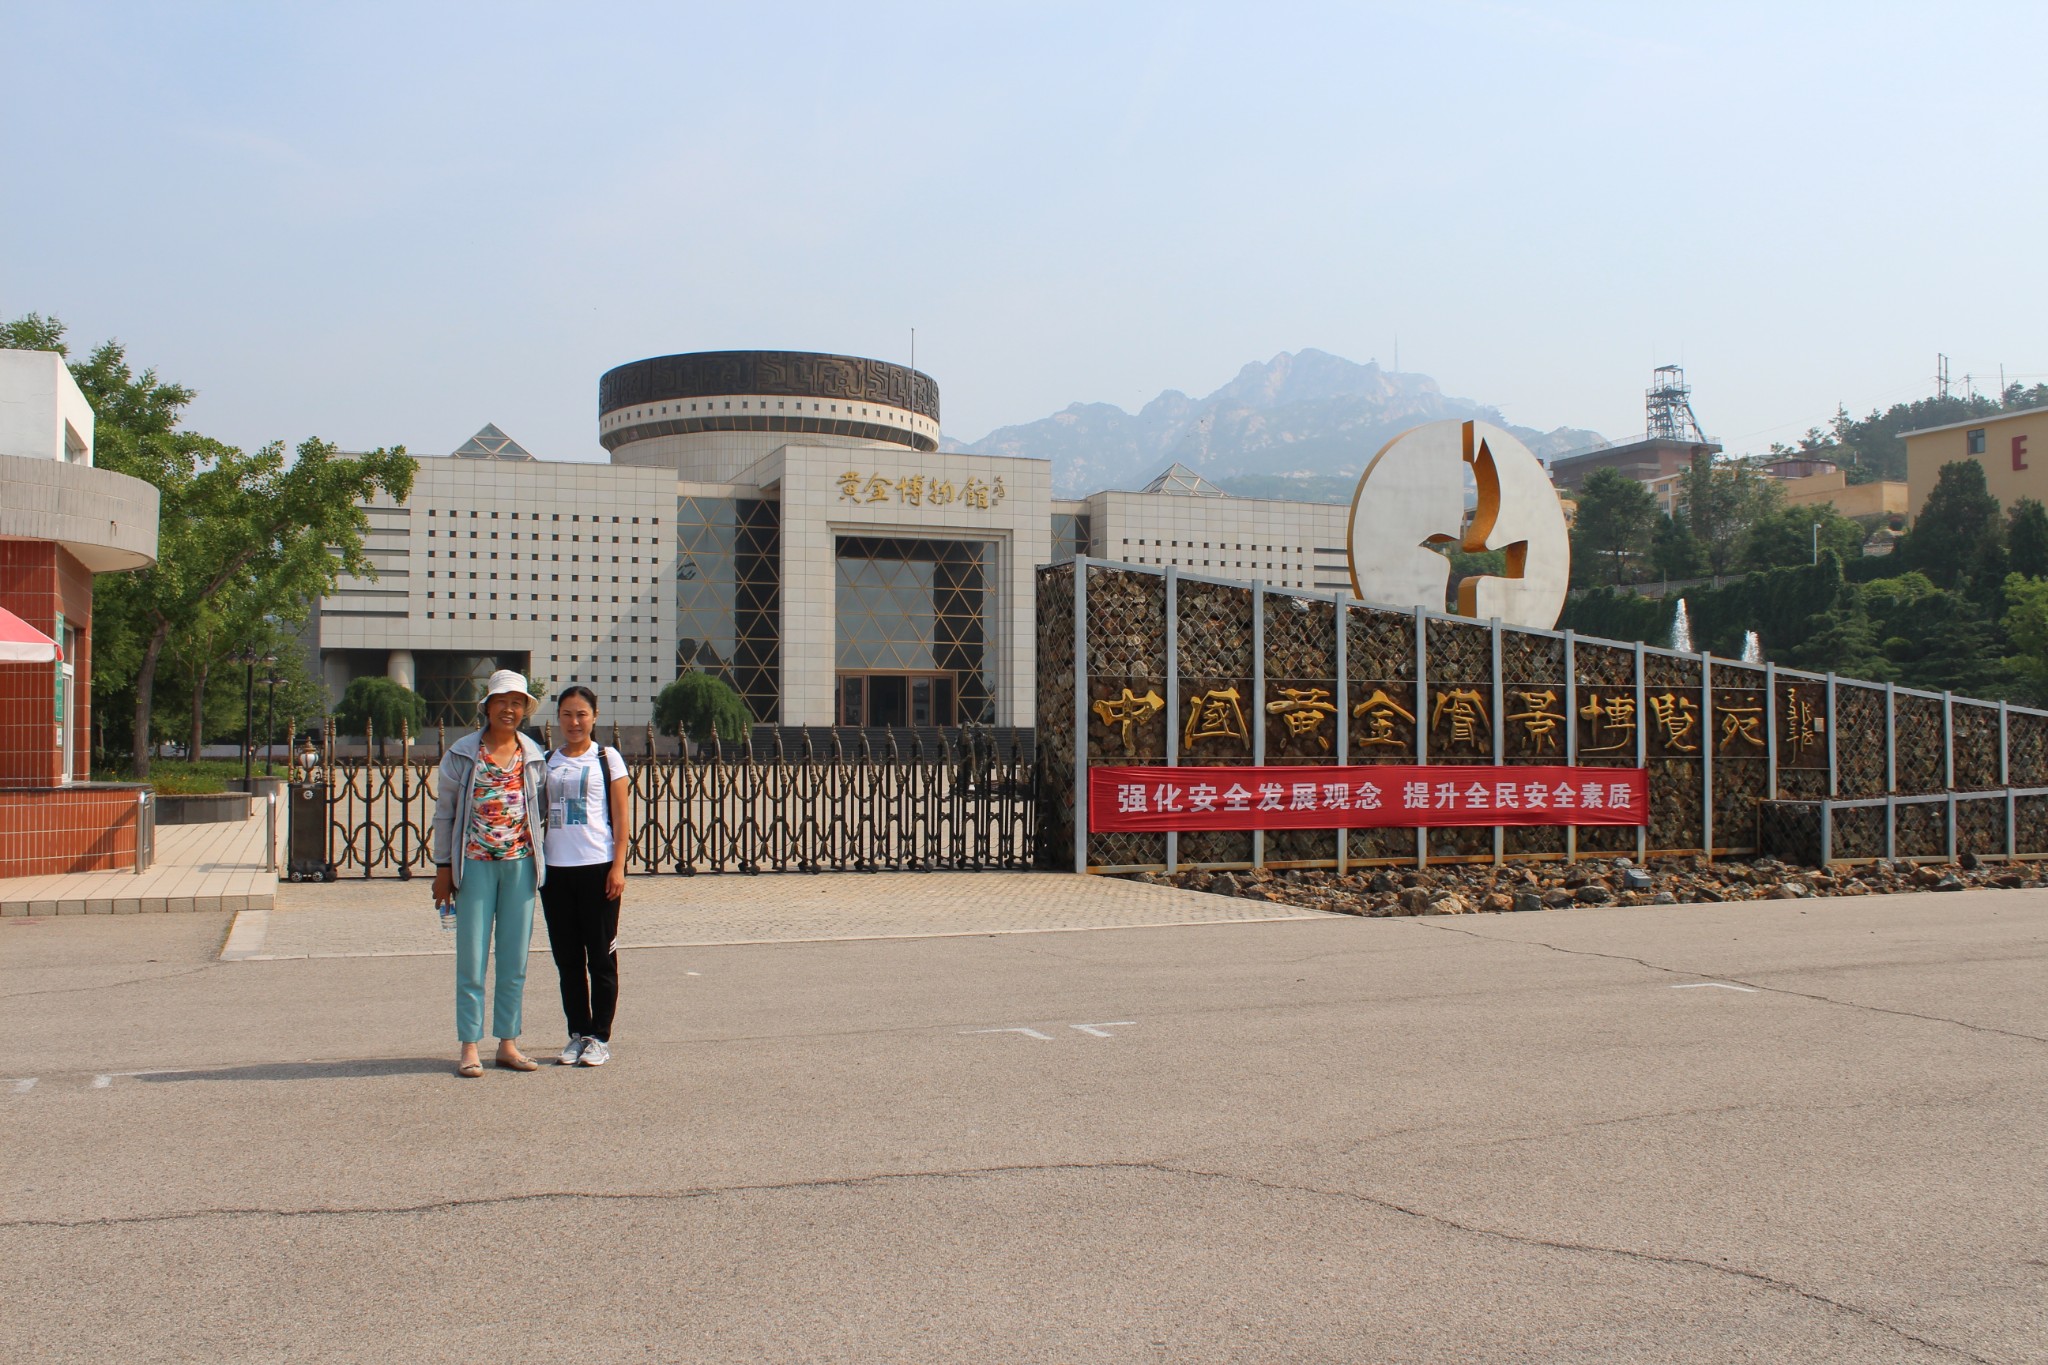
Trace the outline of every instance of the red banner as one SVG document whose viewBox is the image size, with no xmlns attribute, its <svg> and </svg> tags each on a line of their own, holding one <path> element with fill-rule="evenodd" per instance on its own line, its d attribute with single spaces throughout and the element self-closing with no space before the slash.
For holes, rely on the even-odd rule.
<svg viewBox="0 0 2048 1365">
<path fill-rule="evenodd" d="M 1643 826 L 1648 824 L 1648 773 L 1642 768 L 1607 767 L 1450 765 L 1360 765 L 1352 766 L 1179 767 L 1123 766 L 1092 768 L 1089 774 L 1089 827 L 1096 831 L 1171 831 L 1528 825 Z"/>
</svg>

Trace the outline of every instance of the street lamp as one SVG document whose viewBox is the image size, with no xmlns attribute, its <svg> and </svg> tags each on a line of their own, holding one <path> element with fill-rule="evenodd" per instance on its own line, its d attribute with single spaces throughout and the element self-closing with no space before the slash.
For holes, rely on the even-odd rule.
<svg viewBox="0 0 2048 1365">
<path fill-rule="evenodd" d="M 234 658 L 245 665 L 245 722 L 243 746 L 245 762 L 244 791 L 252 790 L 253 772 L 253 705 L 254 667 L 258 657 L 253 648 L 245 648 Z"/>
<path fill-rule="evenodd" d="M 281 681 L 277 675 L 274 656 L 265 656 L 266 674 L 265 684 L 268 690 L 265 751 L 266 765 L 266 777 L 274 776 L 273 763 L 275 704 L 276 690 Z"/>
</svg>

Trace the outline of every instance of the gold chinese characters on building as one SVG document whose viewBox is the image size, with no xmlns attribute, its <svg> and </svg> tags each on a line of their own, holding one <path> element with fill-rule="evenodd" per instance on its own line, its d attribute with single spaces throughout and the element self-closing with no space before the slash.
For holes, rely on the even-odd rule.
<svg viewBox="0 0 2048 1365">
<path fill-rule="evenodd" d="M 1336 714 L 1337 708 L 1328 689 L 1317 687 L 1274 687 L 1273 699 L 1266 701 L 1265 710 L 1281 722 L 1287 740 L 1305 746 L 1311 739 L 1322 752 L 1331 751 L 1331 741 L 1324 728 Z"/>
<path fill-rule="evenodd" d="M 1567 719 L 1555 689 L 1515 688 L 1509 690 L 1509 699 L 1520 707 L 1504 717 L 1513 728 L 1510 732 L 1518 751 L 1527 754 L 1562 754 L 1564 729 Z"/>
<path fill-rule="evenodd" d="M 1581 723 L 1578 751 L 1581 755 L 1604 754 L 1634 755 L 1638 732 L 1637 704 L 1633 692 L 1592 688 L 1583 693 L 1585 700 L 1577 709 Z"/>
<path fill-rule="evenodd" d="M 1816 706 L 1810 690 L 1802 686 L 1794 685 L 1784 689 L 1778 741 L 1780 765 L 1786 767 L 1827 767 L 1824 706 Z"/>
<path fill-rule="evenodd" d="M 1657 742 L 1660 752 L 1672 754 L 1696 754 L 1700 752 L 1699 731 L 1699 705 L 1694 697 L 1671 689 L 1651 695 L 1648 700 L 1652 723 L 1652 736 Z"/>
<path fill-rule="evenodd" d="M 1241 746 L 1248 744 L 1249 734 L 1242 709 L 1240 692 L 1234 687 L 1208 690 L 1190 696 L 1188 716 L 1183 735 L 1183 746 L 1192 753 L 1205 744 L 1226 744 L 1233 742 Z"/>
<path fill-rule="evenodd" d="M 1764 699 L 1761 693 L 1749 691 L 1722 691 L 1717 688 L 1714 701 L 1715 725 L 1715 753 L 1743 757 L 1763 756 L 1768 750 Z"/>
<path fill-rule="evenodd" d="M 1130 688 L 1124 686 L 1119 697 L 1096 700 L 1091 708 L 1105 726 L 1118 729 L 1124 755 L 1137 756 L 1137 730 L 1162 712 L 1165 706 L 1164 699 L 1150 689 L 1142 696 L 1134 694 Z"/>
<path fill-rule="evenodd" d="M 1476 688 L 1446 688 L 1436 691 L 1430 718 L 1432 748 L 1439 753 L 1490 753 L 1492 748 L 1492 732 L 1484 697 Z"/>
<path fill-rule="evenodd" d="M 1391 697 L 1384 689 L 1377 688 L 1352 709 L 1354 745 L 1360 750 L 1389 749 L 1404 751 L 1412 748 L 1414 715 Z"/>
<path fill-rule="evenodd" d="M 923 474 L 892 477 L 849 470 L 838 476 L 839 500 L 857 504 L 887 503 L 893 501 L 901 505 L 941 507 L 955 504 L 980 510 L 989 510 L 1001 504 L 1008 495 L 1004 478 L 999 475 L 987 481 L 972 475 L 957 484 L 950 478 Z"/>
</svg>

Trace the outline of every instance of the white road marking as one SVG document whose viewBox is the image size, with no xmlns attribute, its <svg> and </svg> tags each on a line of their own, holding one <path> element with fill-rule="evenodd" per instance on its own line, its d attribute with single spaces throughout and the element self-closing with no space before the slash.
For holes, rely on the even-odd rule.
<svg viewBox="0 0 2048 1365">
<path fill-rule="evenodd" d="M 99 1089 L 108 1088 L 111 1084 L 113 1077 L 108 1074 L 99 1074 L 94 1077 L 92 1084 L 92 1088 Z"/>
<path fill-rule="evenodd" d="M 1136 1021 L 1112 1021 L 1098 1024 L 1069 1024 L 1069 1028 L 1083 1032 L 1093 1037 L 1108 1038 L 1117 1036 L 1104 1031 L 1111 1028 L 1135 1026 Z"/>
<path fill-rule="evenodd" d="M 1673 985 L 1668 988 L 1674 989 L 1717 988 L 1750 993 L 1755 993 L 1756 989 L 1751 987 L 1718 982 L 1698 982 Z"/>
<path fill-rule="evenodd" d="M 12 1085 L 14 1093 L 26 1093 L 36 1085 L 39 1078 L 22 1078 L 13 1080 Z"/>
<path fill-rule="evenodd" d="M 1023 1027 L 997 1028 L 966 1030 L 961 1030 L 962 1034 L 978 1034 L 1019 1033 L 1038 1040 L 1049 1041 L 1053 1040 L 1051 1036 L 1034 1029 Z"/>
<path fill-rule="evenodd" d="M 687 971 L 685 975 L 694 977 L 702 975 L 696 971 Z"/>
</svg>

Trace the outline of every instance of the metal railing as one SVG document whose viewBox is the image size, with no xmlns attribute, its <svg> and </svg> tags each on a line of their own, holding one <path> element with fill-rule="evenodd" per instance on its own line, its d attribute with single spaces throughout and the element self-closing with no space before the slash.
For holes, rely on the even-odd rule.
<svg viewBox="0 0 2048 1365">
<path fill-rule="evenodd" d="M 634 873 L 1022 870 L 1033 865 L 1036 768 L 1023 737 L 967 733 L 874 742 L 864 733 L 849 745 L 835 735 L 821 744 L 806 733 L 795 747 L 784 746 L 777 732 L 766 746 L 724 746 L 714 741 L 696 753 L 658 753 L 651 733 L 637 755 L 612 742 L 626 758 L 632 801 L 627 871 Z M 439 781 L 438 758 L 420 757 L 402 737 L 395 758 L 327 756 L 315 779 L 326 795 L 326 878 L 430 875 L 433 810 Z"/>
</svg>

